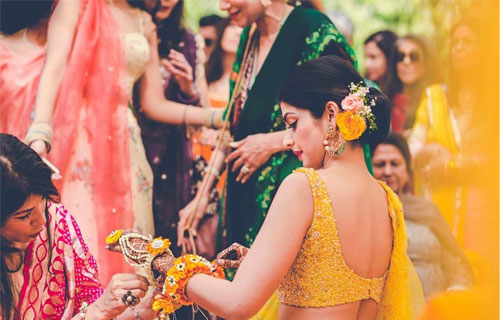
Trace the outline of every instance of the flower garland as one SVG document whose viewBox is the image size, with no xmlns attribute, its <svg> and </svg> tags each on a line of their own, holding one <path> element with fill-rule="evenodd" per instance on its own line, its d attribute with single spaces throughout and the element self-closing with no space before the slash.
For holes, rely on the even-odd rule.
<svg viewBox="0 0 500 320">
<path fill-rule="evenodd" d="M 155 295 L 152 307 L 155 312 L 159 313 L 158 319 L 168 319 L 168 314 L 170 314 L 182 306 L 190 305 L 193 303 L 186 295 L 185 289 L 188 282 L 191 277 L 196 274 L 207 274 L 221 279 L 225 278 L 222 268 L 216 267 L 202 257 L 192 254 L 186 254 L 176 259 L 172 267 L 167 271 L 161 295 Z"/>
<path fill-rule="evenodd" d="M 155 284 L 156 280 L 153 273 L 152 267 L 152 263 L 155 257 L 167 251 L 171 255 L 173 254 L 169 249 L 171 243 L 169 239 L 163 239 L 162 237 L 152 238 L 152 235 L 148 236 L 135 232 L 124 233 L 122 229 L 112 231 L 106 238 L 105 241 L 107 245 L 113 245 L 118 243 L 124 256 L 126 261 L 132 266 L 137 267 L 142 267 L 145 269 L 148 279 L 151 284 Z M 147 250 L 135 248 L 130 241 L 134 238 L 138 238 L 148 242 L 146 249 Z M 141 263 L 137 263 L 134 261 L 141 261 Z"/>
<path fill-rule="evenodd" d="M 341 103 L 341 106 L 344 112 L 338 114 L 336 122 L 340 133 L 345 140 L 349 141 L 357 139 L 366 131 L 368 123 L 368 130 L 372 131 L 377 129 L 377 127 L 371 107 L 375 106 L 375 99 L 368 100 L 366 96 L 370 89 L 362 85 L 362 81 L 358 84 L 351 83 L 349 86 L 350 94 L 343 99 Z"/>
</svg>

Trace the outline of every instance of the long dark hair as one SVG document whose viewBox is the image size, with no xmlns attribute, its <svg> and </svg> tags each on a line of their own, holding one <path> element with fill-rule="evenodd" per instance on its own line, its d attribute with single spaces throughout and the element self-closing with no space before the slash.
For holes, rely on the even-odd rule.
<svg viewBox="0 0 500 320">
<path fill-rule="evenodd" d="M 396 94 L 403 92 L 403 85 L 397 73 L 397 66 L 398 44 L 403 41 L 411 41 L 415 43 L 421 48 L 424 55 L 425 65 L 425 70 L 423 75 L 411 89 L 409 93 L 410 97 L 410 103 L 407 116 L 405 122 L 405 128 L 410 128 L 413 126 L 415 119 L 415 114 L 423 92 L 425 88 L 433 84 L 443 83 L 443 75 L 437 52 L 433 45 L 425 38 L 420 36 L 410 34 L 398 39 L 393 47 L 391 55 L 391 62 L 389 71 L 388 96 L 392 100 Z"/>
<path fill-rule="evenodd" d="M 157 21 L 156 14 L 160 6 L 156 6 L 156 7 L 151 14 L 153 19 L 157 26 L 157 36 L 159 41 L 158 48 L 159 55 L 162 56 L 168 55 L 169 51 L 172 49 L 179 51 L 178 45 L 181 42 L 185 32 L 185 29 L 183 21 L 183 16 L 184 0 L 179 0 L 178 2 L 172 10 L 169 17 L 161 21 Z"/>
<path fill-rule="evenodd" d="M 378 83 L 382 90 L 386 93 L 387 88 L 386 88 L 389 81 L 389 76 L 390 74 L 389 69 L 392 64 L 391 60 L 392 58 L 392 52 L 394 45 L 398 38 L 397 34 L 392 31 L 388 30 L 382 30 L 372 34 L 364 41 L 364 46 L 371 42 L 373 42 L 383 53 L 386 59 L 387 63 L 387 68 L 385 73 Z M 384 86 L 382 88 L 381 84 Z"/>
<path fill-rule="evenodd" d="M 0 176 L 1 180 L 0 226 L 3 227 L 7 219 L 26 202 L 31 195 L 39 195 L 48 201 L 59 202 L 59 194 L 51 179 L 52 171 L 41 159 L 37 153 L 12 135 L 0 133 Z M 14 299 L 14 289 L 10 273 L 15 273 L 22 267 L 23 254 L 20 250 L 13 247 L 11 242 L 1 236 L 0 248 L 2 253 L 0 260 L 1 298 L 2 319 L 11 319 L 12 315 L 17 315 L 18 311 L 13 303 Z M 21 258 L 19 266 L 9 270 L 8 263 L 16 253 Z M 51 242 L 49 233 L 49 254 L 51 254 Z M 46 208 L 45 213 L 48 225 L 48 210 Z M 51 259 L 49 255 L 49 265 Z"/>
<path fill-rule="evenodd" d="M 294 67 L 283 84 L 278 97 L 279 101 L 285 102 L 298 108 L 309 110 L 314 118 L 318 119 L 322 117 L 327 101 L 334 101 L 340 106 L 343 99 L 350 94 L 348 86 L 352 83 L 357 84 L 363 81 L 363 79 L 348 60 L 333 55 L 329 55 L 313 60 L 308 61 L 300 66 Z M 376 105 L 371 108 L 374 115 L 377 129 L 373 130 L 366 130 L 358 140 L 361 143 L 371 145 L 377 144 L 385 138 L 389 132 L 390 122 L 390 102 L 388 98 L 375 88 L 370 88 L 366 98 L 376 100 Z"/>
<path fill-rule="evenodd" d="M 481 54 L 487 52 L 488 48 L 484 48 L 487 44 L 484 33 L 490 30 L 486 27 L 480 28 L 485 22 L 481 21 L 480 17 L 470 14 L 463 17 L 455 23 L 450 31 L 450 39 L 452 39 L 454 34 L 459 27 L 464 26 L 469 28 L 477 39 L 478 49 Z M 478 59 L 478 65 L 475 66 L 477 72 L 470 73 L 468 80 L 469 88 L 476 91 L 481 88 L 488 88 L 488 85 L 484 81 L 489 78 L 484 76 L 484 70 L 486 70 L 490 59 L 485 59 L 482 54 L 482 59 Z M 450 66 L 448 69 L 447 80 L 447 94 L 450 106 L 454 106 L 458 103 L 459 77 L 451 61 L 451 45 L 449 54 Z"/>
<path fill-rule="evenodd" d="M 16 1 L 2 0 L 0 3 L 0 31 L 5 34 L 11 35 L 25 28 L 33 27 L 39 24 L 41 21 L 49 18 L 53 8 L 54 0 L 30 0 Z"/>
<path fill-rule="evenodd" d="M 206 68 L 206 78 L 208 84 L 212 83 L 220 79 L 223 73 L 223 62 L 224 52 L 221 45 L 224 32 L 230 23 L 230 18 L 223 18 L 216 26 L 217 37 L 216 40 L 216 44 L 213 51 L 210 56 L 209 60 L 207 61 Z"/>
</svg>

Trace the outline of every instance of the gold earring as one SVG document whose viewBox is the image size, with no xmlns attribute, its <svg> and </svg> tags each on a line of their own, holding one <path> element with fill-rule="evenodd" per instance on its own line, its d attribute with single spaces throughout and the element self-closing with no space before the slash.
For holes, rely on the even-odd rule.
<svg viewBox="0 0 500 320">
<path fill-rule="evenodd" d="M 341 134 L 336 131 L 331 123 L 328 126 L 327 133 L 323 141 L 324 148 L 329 157 L 339 156 L 340 155 L 344 152 L 346 143 Z M 338 133 L 338 139 L 335 141 L 329 141 L 329 140 L 334 138 L 337 133 Z"/>
</svg>

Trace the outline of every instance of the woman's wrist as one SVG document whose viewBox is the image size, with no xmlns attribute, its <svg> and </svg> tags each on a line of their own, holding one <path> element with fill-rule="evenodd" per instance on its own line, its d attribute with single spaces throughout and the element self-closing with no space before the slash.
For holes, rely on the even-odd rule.
<svg viewBox="0 0 500 320">
<path fill-rule="evenodd" d="M 271 153 L 272 154 L 278 153 L 279 152 L 288 150 L 288 148 L 284 147 L 283 144 L 283 140 L 285 135 L 285 131 L 279 131 L 270 133 L 266 134 L 272 139 L 266 139 L 268 146 L 267 146 Z"/>
<path fill-rule="evenodd" d="M 34 121 L 30 126 L 26 135 L 25 139 L 25 143 L 29 146 L 36 141 L 43 141 L 46 145 L 47 152 L 49 152 L 51 148 L 53 133 L 52 125 L 48 122 Z"/>
<path fill-rule="evenodd" d="M 205 126 L 212 129 L 218 129 L 222 127 L 223 121 L 223 116 L 224 110 L 220 108 L 210 108 L 208 109 L 203 109 L 207 111 L 206 112 L 203 123 L 204 127 Z"/>
<path fill-rule="evenodd" d="M 79 311 L 80 319 L 91 320 L 101 320 L 110 319 L 110 317 L 106 317 L 101 311 L 98 305 L 98 301 L 97 301 L 87 307 L 85 311 L 83 311 L 81 307 L 80 309 L 80 313 Z"/>
<path fill-rule="evenodd" d="M 190 89 L 188 92 L 180 90 L 177 96 L 178 100 L 184 104 L 190 104 L 192 105 L 199 104 L 200 98 L 200 96 L 197 90 L 193 89 L 192 92 Z"/>
</svg>

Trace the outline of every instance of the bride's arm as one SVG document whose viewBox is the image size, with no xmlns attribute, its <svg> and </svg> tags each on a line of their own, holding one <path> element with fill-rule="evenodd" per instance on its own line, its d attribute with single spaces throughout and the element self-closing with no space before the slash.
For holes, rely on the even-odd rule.
<svg viewBox="0 0 500 320">
<path fill-rule="evenodd" d="M 210 108 L 202 108 L 190 106 L 167 100 L 164 95 L 161 83 L 161 78 L 159 68 L 159 64 L 158 45 L 155 27 L 149 15 L 146 15 L 146 27 L 151 55 L 140 84 L 140 97 L 141 107 L 149 118 L 161 122 L 179 125 L 184 124 L 195 125 L 220 126 L 222 119 L 222 114 L 223 110 L 218 110 L 216 115 L 212 115 L 213 110 Z"/>
<path fill-rule="evenodd" d="M 281 185 L 276 195 L 263 225 L 255 241 L 238 270 L 233 282 L 217 279 L 203 274 L 199 274 L 192 277 L 187 286 L 187 295 L 197 304 L 216 314 L 228 319 L 247 319 L 256 314 L 276 289 L 290 268 L 299 250 L 306 232 L 312 221 L 313 213 L 313 198 L 307 177 L 300 173 L 294 173 L 286 178 Z"/>
</svg>

